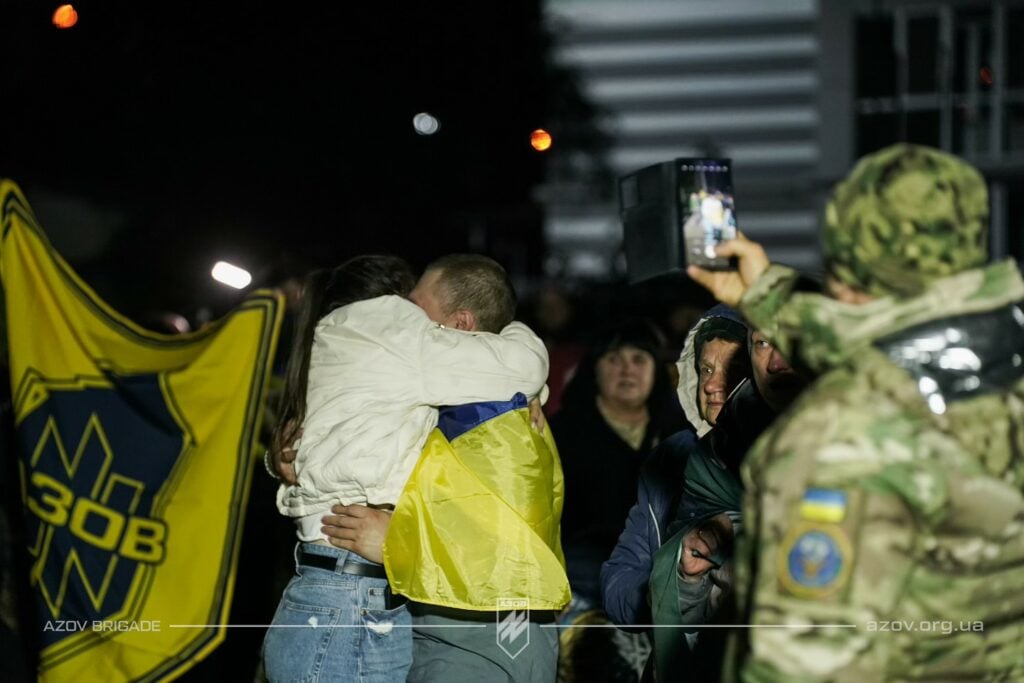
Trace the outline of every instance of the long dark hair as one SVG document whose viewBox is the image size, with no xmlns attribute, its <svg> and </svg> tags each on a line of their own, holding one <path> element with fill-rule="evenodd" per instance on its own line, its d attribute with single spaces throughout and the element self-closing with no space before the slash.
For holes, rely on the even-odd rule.
<svg viewBox="0 0 1024 683">
<path fill-rule="evenodd" d="M 290 445 L 294 440 L 305 417 L 305 403 L 312 344 L 317 323 L 330 312 L 345 305 L 386 295 L 408 296 L 415 284 L 415 278 L 408 263 L 399 257 L 387 255 L 364 255 L 352 258 L 335 268 L 313 271 L 305 278 L 301 302 L 298 311 L 294 337 L 287 368 L 284 391 L 282 392 L 272 444 L 279 448 Z"/>
</svg>

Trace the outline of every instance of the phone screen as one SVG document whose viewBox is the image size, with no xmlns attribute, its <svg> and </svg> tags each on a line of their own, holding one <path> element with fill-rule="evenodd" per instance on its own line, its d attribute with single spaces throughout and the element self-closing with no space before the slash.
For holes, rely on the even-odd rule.
<svg viewBox="0 0 1024 683">
<path fill-rule="evenodd" d="M 718 244 L 736 238 L 736 219 L 732 183 L 730 159 L 677 159 L 678 187 L 680 203 L 685 263 L 711 269 L 729 269 L 735 267 L 729 259 L 716 256 L 714 249 Z"/>
</svg>

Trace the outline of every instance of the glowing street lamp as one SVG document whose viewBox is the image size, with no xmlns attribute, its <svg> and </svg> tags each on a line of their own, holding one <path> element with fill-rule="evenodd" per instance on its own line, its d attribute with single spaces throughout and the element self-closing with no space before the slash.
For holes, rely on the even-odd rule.
<svg viewBox="0 0 1024 683">
<path fill-rule="evenodd" d="M 236 289 L 242 289 L 248 286 L 252 281 L 252 277 L 250 273 L 244 269 L 224 261 L 219 261 L 212 267 L 211 274 L 213 279 L 221 283 Z"/>
<path fill-rule="evenodd" d="M 63 4 L 56 9 L 52 17 L 52 22 L 58 29 L 69 29 L 76 25 L 78 18 L 78 14 L 74 7 L 70 4 Z"/>
<path fill-rule="evenodd" d="M 432 135 L 438 131 L 440 127 L 440 122 L 436 117 L 426 112 L 422 112 L 415 115 L 413 122 L 414 128 L 417 134 L 422 135 Z"/>
<path fill-rule="evenodd" d="M 550 134 L 543 129 L 537 129 L 532 132 L 530 138 L 530 143 L 533 148 L 538 151 L 543 152 L 549 149 L 552 144 L 552 138 Z"/>
</svg>

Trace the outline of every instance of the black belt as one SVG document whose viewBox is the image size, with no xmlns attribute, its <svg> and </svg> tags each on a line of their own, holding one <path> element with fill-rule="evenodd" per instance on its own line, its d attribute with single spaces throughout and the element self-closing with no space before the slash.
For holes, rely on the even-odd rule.
<svg viewBox="0 0 1024 683">
<path fill-rule="evenodd" d="M 338 568 L 338 557 L 311 553 L 300 550 L 298 557 L 298 564 L 349 574 L 380 579 L 387 579 L 383 565 L 369 564 L 347 560 Z"/>
</svg>

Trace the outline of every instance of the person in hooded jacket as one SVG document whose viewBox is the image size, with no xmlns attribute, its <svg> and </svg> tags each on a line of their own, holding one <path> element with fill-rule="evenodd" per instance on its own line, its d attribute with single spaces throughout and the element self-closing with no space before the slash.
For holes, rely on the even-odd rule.
<svg viewBox="0 0 1024 683">
<path fill-rule="evenodd" d="M 680 627 L 654 629 L 653 668 L 661 679 L 675 680 L 684 670 L 702 680 L 716 680 L 723 653 L 721 631 L 700 631 L 697 625 L 714 621 L 731 591 L 731 543 L 740 529 L 742 489 L 738 473 L 739 464 L 752 441 L 786 407 L 805 382 L 757 331 L 751 336 L 735 311 L 718 305 L 699 321 L 688 337 L 678 367 L 680 374 L 679 398 L 698 430 L 673 435 L 654 452 L 642 471 L 636 506 L 631 509 L 626 527 L 602 573 L 603 597 L 609 617 L 619 625 L 646 624 Z M 720 406 L 722 390 L 729 399 Z"/>
</svg>

